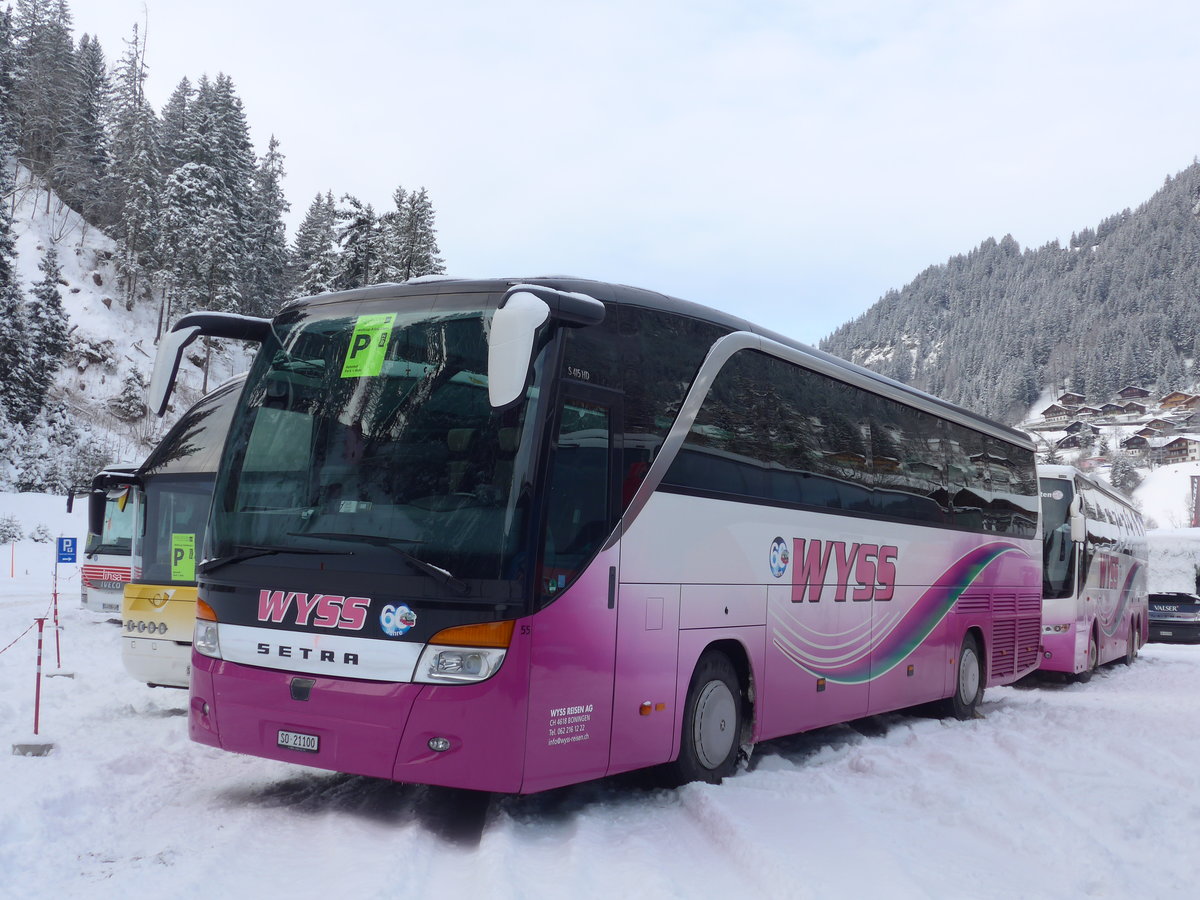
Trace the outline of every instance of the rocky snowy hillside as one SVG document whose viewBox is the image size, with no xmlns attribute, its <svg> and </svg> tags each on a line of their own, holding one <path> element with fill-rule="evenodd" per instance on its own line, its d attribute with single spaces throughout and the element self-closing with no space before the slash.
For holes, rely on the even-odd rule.
<svg viewBox="0 0 1200 900">
<path fill-rule="evenodd" d="M 59 290 L 70 321 L 70 347 L 50 393 L 49 401 L 62 400 L 79 422 L 88 424 L 96 434 L 110 459 L 140 460 L 173 419 L 202 394 L 205 383 L 203 350 L 189 350 L 172 410 L 162 421 L 147 415 L 134 403 L 122 402 L 123 390 L 138 400 L 153 368 L 157 336 L 164 310 L 162 290 L 141 291 L 131 299 L 118 272 L 116 244 L 104 234 L 88 224 L 24 168 L 18 168 L 13 230 L 18 257 L 18 272 L 25 290 L 42 277 L 38 267 L 48 247 L 56 247 L 62 274 Z M 228 343 L 214 347 L 206 384 L 210 389 L 245 367 L 248 358 L 241 349 Z"/>
</svg>

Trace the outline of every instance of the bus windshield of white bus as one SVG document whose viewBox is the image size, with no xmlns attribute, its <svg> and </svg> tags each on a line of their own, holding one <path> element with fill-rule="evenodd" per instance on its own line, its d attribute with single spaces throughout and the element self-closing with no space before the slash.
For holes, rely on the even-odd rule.
<svg viewBox="0 0 1200 900">
<path fill-rule="evenodd" d="M 1063 479 L 1042 478 L 1040 483 L 1043 530 L 1043 595 L 1047 600 L 1071 596 L 1074 590 L 1075 553 L 1071 535 L 1070 510 L 1074 494 L 1071 482 Z"/>
<path fill-rule="evenodd" d="M 487 378 L 489 310 L 482 309 L 479 297 L 441 297 L 392 303 L 310 306 L 277 320 L 251 371 L 229 433 L 202 572 L 232 561 L 279 554 L 353 554 L 357 571 L 417 573 L 461 589 L 464 579 L 512 579 L 525 570 L 523 551 L 530 498 L 516 488 L 529 461 L 528 398 L 498 411 L 488 401 Z"/>
<path fill-rule="evenodd" d="M 90 557 L 99 554 L 127 555 L 130 553 L 134 526 L 134 508 L 130 501 L 131 489 L 128 485 L 122 487 L 93 492 L 90 502 L 95 505 L 103 504 L 103 516 L 101 530 L 97 533 L 89 532 L 85 552 Z"/>
</svg>

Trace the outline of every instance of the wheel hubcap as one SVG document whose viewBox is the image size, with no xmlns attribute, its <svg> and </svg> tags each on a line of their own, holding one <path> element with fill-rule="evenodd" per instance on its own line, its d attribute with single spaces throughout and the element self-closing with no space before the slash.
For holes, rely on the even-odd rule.
<svg viewBox="0 0 1200 900">
<path fill-rule="evenodd" d="M 707 769 L 715 769 L 726 759 L 735 741 L 736 701 L 725 682 L 714 680 L 705 685 L 697 701 L 693 727 L 693 741 L 698 759 Z"/>
<path fill-rule="evenodd" d="M 961 654 L 959 672 L 959 690 L 961 699 L 968 704 L 973 703 L 979 690 L 980 676 L 977 658 L 973 650 L 967 649 Z"/>
</svg>

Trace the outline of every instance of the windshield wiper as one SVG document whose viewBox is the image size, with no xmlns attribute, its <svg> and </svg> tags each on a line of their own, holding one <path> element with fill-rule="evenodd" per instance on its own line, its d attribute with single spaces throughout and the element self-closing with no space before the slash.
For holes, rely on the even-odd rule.
<svg viewBox="0 0 1200 900">
<path fill-rule="evenodd" d="M 197 571 L 206 574 L 229 564 L 263 556 L 279 554 L 296 554 L 305 555 L 322 554 L 353 555 L 353 551 L 325 551 L 312 548 L 294 548 L 244 544 L 239 544 L 237 553 L 222 557 L 201 561 L 197 566 Z"/>
<path fill-rule="evenodd" d="M 385 547 L 399 554 L 403 560 L 415 569 L 464 596 L 470 593 L 470 586 L 450 572 L 419 558 L 397 545 L 404 543 L 424 543 L 415 539 L 391 538 L 376 535 L 332 532 L 288 532 L 289 535 L 348 542 L 360 541 L 366 544 Z"/>
</svg>

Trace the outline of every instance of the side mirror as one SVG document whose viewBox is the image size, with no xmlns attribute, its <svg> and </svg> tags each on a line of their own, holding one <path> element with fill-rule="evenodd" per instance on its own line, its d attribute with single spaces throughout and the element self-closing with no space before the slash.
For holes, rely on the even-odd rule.
<svg viewBox="0 0 1200 900">
<path fill-rule="evenodd" d="M 546 302 L 531 293 L 519 291 L 507 296 L 503 305 L 493 315 L 488 341 L 488 389 L 490 405 L 494 408 L 502 408 L 517 400 L 525 390 L 536 332 L 549 318 L 550 310 Z"/>
<path fill-rule="evenodd" d="M 87 531 L 91 534 L 102 535 L 106 509 L 107 491 L 102 489 L 92 491 L 89 498 L 88 521 Z"/>
<path fill-rule="evenodd" d="M 151 412 L 160 417 L 164 414 L 173 389 L 184 349 L 198 336 L 224 337 L 261 343 L 270 333 L 272 320 L 226 313 L 194 313 L 185 316 L 161 339 L 149 385 L 147 403 Z"/>
<path fill-rule="evenodd" d="M 200 333 L 199 326 L 170 331 L 161 339 L 153 368 L 148 390 L 148 407 L 154 415 L 161 418 L 164 414 L 173 389 L 183 351 Z"/>
<path fill-rule="evenodd" d="M 1069 512 L 1071 531 L 1071 540 L 1076 543 L 1081 543 L 1085 541 L 1087 535 L 1086 522 L 1083 512 L 1083 504 L 1081 498 L 1077 493 L 1070 504 Z"/>
<path fill-rule="evenodd" d="M 602 322 L 607 310 L 600 300 L 581 293 L 564 291 L 543 285 L 518 284 L 510 287 L 493 317 L 489 334 L 488 367 L 489 402 L 493 408 L 501 408 L 517 400 L 525 390 L 536 332 L 550 317 L 559 325 L 569 327 L 584 327 Z"/>
</svg>

